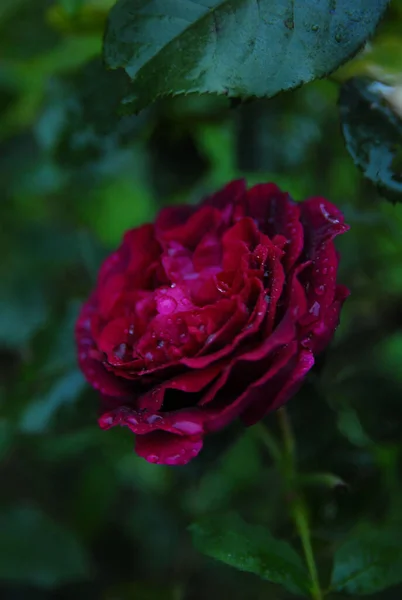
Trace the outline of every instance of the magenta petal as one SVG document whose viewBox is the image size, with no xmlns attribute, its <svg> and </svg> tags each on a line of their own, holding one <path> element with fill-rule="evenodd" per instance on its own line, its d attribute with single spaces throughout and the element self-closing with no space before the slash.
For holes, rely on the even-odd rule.
<svg viewBox="0 0 402 600">
<path fill-rule="evenodd" d="M 277 409 L 290 399 L 299 389 L 306 375 L 314 364 L 314 357 L 312 353 L 307 350 L 302 350 L 295 361 L 290 361 L 272 378 L 266 379 L 265 384 L 260 387 L 256 394 L 254 390 L 252 402 L 245 412 L 241 416 L 244 423 L 249 426 L 254 424 L 263 418 L 267 413 Z"/>
<path fill-rule="evenodd" d="M 191 408 L 168 412 L 160 412 L 149 410 L 136 410 L 125 406 L 116 409 L 102 415 L 99 420 L 99 424 L 102 429 L 108 429 L 117 425 L 129 427 L 135 434 L 142 435 L 158 430 L 162 430 L 179 435 L 201 435 L 204 430 L 204 422 L 206 415 L 200 410 L 196 408 Z"/>
<path fill-rule="evenodd" d="M 149 392 L 138 398 L 138 408 L 142 409 L 151 408 L 155 410 L 160 410 L 162 406 L 165 392 L 168 389 L 173 389 L 188 393 L 197 393 L 207 386 L 218 376 L 222 369 L 221 363 L 216 363 L 204 369 L 191 371 L 173 377 L 160 385 L 156 386 Z"/>
<path fill-rule="evenodd" d="M 264 414 L 269 411 L 274 398 L 271 390 L 276 388 L 271 383 L 277 373 L 284 369 L 297 351 L 297 343 L 293 342 L 279 350 L 275 358 L 271 363 L 267 362 L 267 368 L 264 375 L 249 385 L 247 389 L 231 402 L 218 409 L 214 403 L 211 403 L 214 409 L 209 420 L 205 423 L 208 431 L 214 431 L 223 427 L 246 411 L 252 403 L 257 404 Z M 225 387 L 221 396 L 225 395 Z"/>
<path fill-rule="evenodd" d="M 163 208 L 159 213 L 155 225 L 155 229 L 158 237 L 164 232 L 184 224 L 197 209 L 197 206 L 185 205 L 180 205 Z"/>
<path fill-rule="evenodd" d="M 339 285 L 336 289 L 334 302 L 327 308 L 320 321 L 314 325 L 308 339 L 302 344 L 307 348 L 317 354 L 324 350 L 332 338 L 339 323 L 342 306 L 344 302 L 351 292 L 344 286 Z"/>
<path fill-rule="evenodd" d="M 226 212 L 225 209 L 230 208 L 230 216 L 232 216 L 232 211 L 234 211 L 234 222 L 246 214 L 245 207 L 246 209 L 246 183 L 244 179 L 232 181 L 216 193 L 210 196 L 203 201 L 203 205 L 212 205 L 221 211 Z"/>
<path fill-rule="evenodd" d="M 116 397 L 126 397 L 130 395 L 130 387 L 128 382 L 117 377 L 112 373 L 106 370 L 101 361 L 102 355 L 96 345 L 92 337 L 91 330 L 91 318 L 95 311 L 95 301 L 92 295 L 83 307 L 76 325 L 75 333 L 78 352 L 78 359 L 79 365 L 86 379 L 92 386 L 103 394 Z"/>
<path fill-rule="evenodd" d="M 305 233 L 305 250 L 307 258 L 314 259 L 316 253 L 324 242 L 333 238 L 338 235 L 348 231 L 349 227 L 344 221 L 344 217 L 341 211 L 327 200 L 321 197 L 315 197 L 307 200 L 300 204 L 301 210 L 301 220 L 303 224 Z"/>
<path fill-rule="evenodd" d="M 173 466 L 185 465 L 195 457 L 201 451 L 203 444 L 203 439 L 199 436 L 178 436 L 162 431 L 157 431 L 146 435 L 136 437 L 135 448 L 136 453 L 151 463 L 168 465 Z"/>
<path fill-rule="evenodd" d="M 267 184 L 260 184 L 253 187 L 247 192 L 247 198 L 250 216 L 254 218 L 257 222 L 261 231 L 265 233 L 272 239 L 277 235 L 283 236 L 287 241 L 283 263 L 286 271 L 289 271 L 299 257 L 303 247 L 303 228 L 300 222 L 300 206 L 292 200 L 288 194 L 283 192 L 274 184 L 269 183 Z"/>
</svg>

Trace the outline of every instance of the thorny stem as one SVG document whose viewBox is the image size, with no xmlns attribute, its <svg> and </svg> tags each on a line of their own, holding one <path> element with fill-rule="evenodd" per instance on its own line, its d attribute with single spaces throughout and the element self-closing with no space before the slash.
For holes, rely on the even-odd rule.
<svg viewBox="0 0 402 600">
<path fill-rule="evenodd" d="M 295 446 L 295 440 L 288 414 L 286 408 L 282 407 L 277 413 L 283 440 L 283 451 L 278 453 L 276 443 L 265 429 L 264 436 L 260 430 L 259 436 L 264 442 L 270 451 L 273 458 L 277 463 L 283 474 L 287 493 L 290 500 L 290 513 L 298 533 L 302 546 L 306 564 L 309 572 L 311 583 L 310 593 L 313 600 L 322 600 L 323 594 L 320 586 L 318 574 L 311 541 L 311 535 L 307 509 L 305 502 L 297 486 L 297 472 Z"/>
</svg>

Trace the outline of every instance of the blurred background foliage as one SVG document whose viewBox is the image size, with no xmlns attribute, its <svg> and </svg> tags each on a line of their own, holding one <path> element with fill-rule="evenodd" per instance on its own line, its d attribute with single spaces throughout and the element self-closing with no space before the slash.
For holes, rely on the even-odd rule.
<svg viewBox="0 0 402 600">
<path fill-rule="evenodd" d="M 113 0 L 2 0 L 0 4 L 0 180 L 1 184 L 0 343 L 0 597 L 6 599 L 199 600 L 207 598 L 286 599 L 287 593 L 268 583 L 205 558 L 192 548 L 187 525 L 202 515 L 233 510 L 299 545 L 284 509 L 282 483 L 253 428 L 244 433 L 237 425 L 210 440 L 200 458 L 183 468 L 152 466 L 133 454 L 133 436 L 126 430 L 100 431 L 97 426 L 97 399 L 76 367 L 72 330 L 80 303 L 93 285 L 101 259 L 118 244 L 123 231 L 153 218 L 159 208 L 168 203 L 194 201 L 233 178 L 246 177 L 249 184 L 273 180 L 299 200 L 309 195 L 324 195 L 342 208 L 352 229 L 338 244 L 342 254 L 340 279 L 352 289 L 337 336 L 289 408 L 297 439 L 299 466 L 302 472 L 333 472 L 347 484 L 333 487 L 333 479 L 305 479 L 319 564 L 325 574 L 331 553 L 348 530 L 366 522 L 400 527 L 402 519 L 401 442 L 402 408 L 402 208 L 385 202 L 359 172 L 344 147 L 338 120 L 338 82 L 353 74 L 373 76 L 388 84 L 402 85 L 402 0 L 394 0 L 373 41 L 351 62 L 330 78 L 273 98 L 235 106 L 225 98 L 188 96 L 156 103 L 135 117 L 116 115 L 127 83 L 119 72 L 104 72 L 100 57 L 104 22 Z M 374 598 L 400 599 L 402 587 L 394 587 Z M 267 428 L 277 431 L 275 414 L 266 419 Z"/>
</svg>

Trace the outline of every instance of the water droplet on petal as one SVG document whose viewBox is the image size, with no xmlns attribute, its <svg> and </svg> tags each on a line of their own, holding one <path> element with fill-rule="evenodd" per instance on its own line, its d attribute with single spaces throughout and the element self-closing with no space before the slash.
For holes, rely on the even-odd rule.
<svg viewBox="0 0 402 600">
<path fill-rule="evenodd" d="M 122 343 L 120 344 L 114 348 L 113 352 L 116 357 L 121 360 L 123 360 L 124 356 L 126 355 L 127 349 L 128 348 L 126 343 Z"/>
<path fill-rule="evenodd" d="M 323 295 L 325 291 L 325 286 L 323 285 L 321 285 L 316 288 L 315 289 L 316 294 L 319 295 Z"/>
<path fill-rule="evenodd" d="M 320 305 L 316 300 L 311 307 L 309 312 L 315 316 L 317 317 L 319 314 L 321 306 Z"/>
<path fill-rule="evenodd" d="M 169 296 L 162 298 L 158 301 L 158 310 L 160 314 L 164 314 L 165 315 L 170 314 L 174 312 L 177 306 L 177 302 L 176 301 L 173 297 Z"/>
<path fill-rule="evenodd" d="M 145 419 L 148 424 L 152 425 L 156 423 L 157 422 L 163 421 L 163 417 L 159 415 L 153 414 L 151 415 Z"/>
<path fill-rule="evenodd" d="M 320 204 L 320 209 L 325 219 L 330 222 L 334 224 L 338 224 L 340 222 L 339 219 L 336 218 L 331 215 L 326 209 L 324 204 Z"/>
</svg>

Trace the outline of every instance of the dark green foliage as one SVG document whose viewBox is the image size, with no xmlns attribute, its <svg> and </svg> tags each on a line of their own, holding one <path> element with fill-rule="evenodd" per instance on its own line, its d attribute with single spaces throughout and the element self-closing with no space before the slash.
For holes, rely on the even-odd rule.
<svg viewBox="0 0 402 600">
<path fill-rule="evenodd" d="M 402 552 L 401 547 L 402 531 L 399 525 L 380 528 L 376 528 L 366 525 L 366 527 L 351 534 L 336 551 L 334 561 L 334 567 L 331 582 L 331 589 L 338 591 L 344 591 L 351 594 L 364 595 L 380 592 L 390 586 L 394 586 L 402 581 Z"/>
<path fill-rule="evenodd" d="M 304 0 L 298 3 L 291 0 L 209 0 L 205 2 L 166 0 L 162 3 L 157 0 L 119 0 L 110 12 L 104 43 L 104 58 L 111 69 L 124 68 L 133 81 L 131 96 L 126 100 L 136 112 L 160 97 L 192 93 L 215 93 L 237 98 L 268 97 L 330 73 L 354 54 L 373 32 L 389 0 L 356 0 L 352 3 L 348 0 L 333 2 L 326 0 Z"/>
<path fill-rule="evenodd" d="M 392 109 L 392 104 L 387 101 L 388 95 L 392 92 L 392 88 L 381 83 L 361 78 L 355 78 L 346 82 L 342 87 L 340 95 L 340 109 L 343 133 L 345 138 L 346 146 L 355 162 L 363 171 L 365 176 L 377 186 L 381 194 L 394 202 L 402 202 L 402 116 L 395 113 Z"/>
<path fill-rule="evenodd" d="M 3 513 L 0 517 L 1 536 L 0 541 L 0 579 L 34 585 L 46 588 L 57 587 L 65 583 L 88 579 L 90 575 L 90 566 L 88 557 L 74 534 L 35 509 L 25 507 L 12 509 Z"/>
<path fill-rule="evenodd" d="M 79 305 L 92 287 L 102 258 L 118 244 L 124 231 L 152 219 L 161 207 L 176 202 L 192 202 L 233 178 L 246 177 L 249 183 L 273 180 L 300 200 L 309 195 L 325 195 L 343 210 L 352 229 L 338 244 L 342 256 L 340 279 L 351 289 L 335 339 L 288 408 L 297 443 L 298 470 L 311 521 L 313 546 L 324 590 L 333 587 L 328 598 L 373 592 L 375 600 L 395 600 L 401 598 L 400 571 L 402 379 L 402 207 L 380 201 L 375 187 L 366 182 L 346 151 L 338 121 L 338 85 L 333 81 L 317 81 L 288 93 L 231 107 L 226 96 L 189 94 L 156 102 L 138 117 L 121 115 L 120 104 L 130 83 L 124 70 L 104 71 L 100 55 L 104 23 L 114 0 L 0 0 L 0 257 L 0 598 L 6 600 L 245 600 L 285 600 L 307 590 L 301 545 L 288 513 L 289 495 L 255 428 L 245 431 L 239 424 L 211 438 L 197 461 L 177 470 L 148 464 L 133 453 L 133 436 L 125 429 L 103 432 L 97 427 L 97 395 L 85 383 L 76 365 L 73 330 Z M 376 77 L 398 87 L 398 56 L 402 56 L 402 1 L 394 0 L 370 48 L 346 66 L 349 74 Z M 365 130 L 375 127 L 383 148 L 395 133 L 387 123 L 388 108 L 375 97 L 379 108 L 373 121 L 363 88 L 351 88 L 362 99 Z M 265 421 L 266 429 L 280 438 L 276 414 Z M 238 544 L 236 555 L 216 543 L 218 528 L 226 545 Z M 241 514 L 243 521 L 227 522 L 225 514 Z M 297 21 L 293 30 L 282 27 L 286 36 L 298 35 Z M 305 31 L 309 39 L 320 39 L 320 31 Z M 192 534 L 208 556 L 193 548 Z M 245 558 L 245 538 L 253 552 Z M 187 527 L 193 522 L 200 524 L 191 534 Z M 381 6 L 367 1 L 361 7 Z"/>
<path fill-rule="evenodd" d="M 190 529 L 192 533 L 195 545 L 203 553 L 238 569 L 256 574 L 262 578 L 282 585 L 293 593 L 307 595 L 309 587 L 308 575 L 299 556 L 287 542 L 275 539 L 264 528 L 247 524 L 235 515 L 225 514 L 192 525 Z"/>
</svg>

